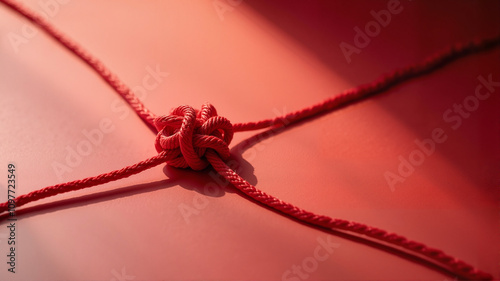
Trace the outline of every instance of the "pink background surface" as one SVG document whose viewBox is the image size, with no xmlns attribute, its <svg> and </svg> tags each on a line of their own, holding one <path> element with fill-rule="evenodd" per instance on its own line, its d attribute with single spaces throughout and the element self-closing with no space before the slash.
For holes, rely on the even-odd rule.
<svg viewBox="0 0 500 281">
<path fill-rule="evenodd" d="M 72 0 L 50 7 L 49 20 L 100 59 L 131 87 L 144 90 L 144 102 L 154 113 L 165 114 L 182 103 L 198 107 L 207 101 L 215 105 L 219 113 L 234 122 L 260 120 L 296 110 L 373 79 L 398 67 L 415 63 L 457 41 L 499 34 L 499 1 L 401 1 L 402 10 L 348 63 L 338 45 L 343 41 L 353 45 L 354 27 L 363 27 L 373 18 L 369 11 L 386 9 L 388 1 L 258 1 L 232 2 L 233 8 L 219 15 L 212 1 L 106 1 Z M 240 163 L 241 175 L 262 190 L 310 211 L 383 228 L 435 247 L 464 260 L 499 278 L 500 246 L 500 199 L 498 195 L 500 159 L 500 87 L 454 130 L 442 114 L 474 93 L 480 75 L 500 81 L 499 49 L 460 60 L 428 76 L 406 83 L 368 100 L 317 118 L 249 146 L 244 142 L 257 133 L 238 133 L 232 144 L 234 158 Z M 280 280 L 285 272 L 313 257 L 321 239 L 333 241 L 338 247 L 312 271 L 300 280 L 453 280 L 451 276 L 346 237 L 325 233 L 306 227 L 252 203 L 224 185 L 216 195 L 205 187 L 214 183 L 211 170 L 197 172 L 167 168 L 163 165 L 124 180 L 36 202 L 18 210 L 16 274 L 7 273 L 7 222 L 0 222 L 0 280 L 121 280 L 231 279 L 250 280 Z M 37 29 L 31 29 L 25 21 L 0 4 L 0 165 L 7 174 L 7 163 L 16 163 L 18 195 L 61 182 L 84 178 L 127 166 L 155 155 L 153 133 L 119 101 L 118 96 L 88 68 Z M 442 128 L 448 137 L 412 174 L 392 191 L 383 175 L 388 171 L 397 172 L 400 154 L 406 159 L 417 147 L 414 141 L 429 138 L 434 128 Z M 113 126 L 68 173 L 56 174 L 53 163 L 66 164 L 67 153 L 87 141 L 84 133 L 98 129 L 103 119 Z M 37 11 L 48 11 L 44 4 L 58 1 L 22 1 Z M 0 199 L 7 201 L 6 176 L 0 182 Z M 12 34 L 25 37 L 20 45 L 12 44 Z M 158 68 L 164 75 L 151 79 L 150 70 Z"/>
</svg>

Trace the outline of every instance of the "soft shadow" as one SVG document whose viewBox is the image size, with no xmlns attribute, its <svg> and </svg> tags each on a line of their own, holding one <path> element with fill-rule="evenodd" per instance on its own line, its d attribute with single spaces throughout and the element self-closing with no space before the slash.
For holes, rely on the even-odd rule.
<svg viewBox="0 0 500 281">
<path fill-rule="evenodd" d="M 236 193 L 258 205 L 282 216 L 291 219 L 300 224 L 305 226 L 314 228 L 328 234 L 336 236 L 344 239 L 380 250 L 406 260 L 420 265 L 454 279 L 461 280 L 467 280 L 467 279 L 457 276 L 451 271 L 445 267 L 440 265 L 417 254 L 410 253 L 391 245 L 365 237 L 349 233 L 343 231 L 330 229 L 321 227 L 307 223 L 285 214 L 278 211 L 250 198 L 242 192 L 236 189 Z M 320 116 L 315 116 L 291 125 L 271 128 L 256 134 L 251 137 L 240 142 L 231 149 L 232 154 L 237 161 L 241 161 L 243 170 L 240 174 L 244 177 L 245 170 L 250 167 L 253 172 L 253 167 L 251 164 L 244 160 L 242 156 L 243 152 L 260 142 L 282 133 L 286 130 L 317 118 Z"/>
<path fill-rule="evenodd" d="M 237 190 L 236 193 L 258 205 L 284 217 L 292 220 L 302 225 L 316 229 L 330 235 L 332 235 L 360 244 L 394 255 L 398 257 L 425 267 L 429 269 L 445 275 L 455 280 L 469 280 L 465 278 L 458 276 L 447 268 L 438 264 L 419 255 L 403 250 L 399 247 L 384 243 L 377 240 L 373 240 L 368 237 L 328 228 L 321 227 L 316 225 L 310 224 L 275 210 L 247 196 L 241 191 Z"/>
<path fill-rule="evenodd" d="M 46 214 L 62 210 L 91 205 L 119 198 L 123 198 L 167 188 L 177 185 L 177 179 L 167 179 L 143 184 L 139 184 L 96 193 L 47 203 L 40 204 L 30 207 L 24 207 L 20 209 L 16 209 L 16 218 L 27 218 L 39 215 Z M 8 212 L 4 214 L 0 215 L 0 222 L 4 221 L 9 216 Z"/>
<path fill-rule="evenodd" d="M 216 172 L 211 166 L 201 171 L 196 171 L 189 169 L 184 169 L 176 168 L 166 165 L 165 166 L 162 172 L 169 178 L 173 178 L 177 179 L 177 184 L 181 187 L 187 190 L 194 191 L 200 194 L 211 197 L 221 197 L 228 193 L 233 193 L 236 191 L 227 180 Z M 247 181 L 253 185 L 257 185 L 257 179 L 254 174 L 254 167 L 240 155 L 231 155 L 231 157 L 226 161 L 227 165 Z"/>
<path fill-rule="evenodd" d="M 308 227 L 312 227 L 323 232 L 374 248 L 424 266 L 432 270 L 439 272 L 452 278 L 456 277 L 451 271 L 433 262 L 419 256 L 380 242 L 352 234 L 341 231 L 329 229 L 309 224 L 275 210 L 252 199 L 233 187 L 215 172 L 212 168 L 208 168 L 202 171 L 195 171 L 188 169 L 183 169 L 173 168 L 165 165 L 164 172 L 168 179 L 142 184 L 134 185 L 58 201 L 23 208 L 15 211 L 17 218 L 26 218 L 72 208 L 77 207 L 81 207 L 116 199 L 127 197 L 150 192 L 179 185 L 185 189 L 197 192 L 206 196 L 215 197 L 222 197 L 227 193 L 236 193 L 249 200 L 275 213 L 293 220 L 300 224 Z M 285 130 L 287 128 L 281 127 L 267 130 L 239 143 L 234 149 L 239 149 L 237 154 L 235 154 L 227 161 L 233 169 L 241 174 L 251 183 L 255 185 L 257 181 L 253 173 L 253 166 L 241 157 L 241 152 L 261 141 Z M 8 213 L 0 215 L 0 223 L 9 217 Z M 221 188 L 214 193 L 214 189 L 206 188 L 210 183 L 215 184 L 210 186 Z"/>
<path fill-rule="evenodd" d="M 369 12 L 387 8 L 387 1 L 325 1 L 277 0 L 273 1 L 257 0 L 245 1 L 246 6 L 304 49 L 311 56 L 316 58 L 334 74 L 355 85 L 359 85 L 372 81 L 383 74 L 415 62 L 419 62 L 455 43 L 482 37 L 490 37 L 500 33 L 500 21 L 496 20 L 500 5 L 499 1 L 474 1 L 463 3 L 457 6 L 453 1 L 409 1 L 403 4 L 406 16 L 392 18 L 393 22 L 378 36 L 372 38 L 369 45 L 358 54 L 352 55 L 352 63 L 348 63 L 340 47 L 341 42 L 354 43 L 355 27 L 363 28 L 373 17 Z M 433 73 L 422 76 L 427 78 L 400 83 L 402 88 L 399 94 L 385 93 L 375 102 L 384 112 L 390 114 L 420 139 L 428 138 L 434 126 L 417 119 L 415 112 L 416 107 L 422 114 L 435 113 L 430 122 L 436 121 L 437 126 L 443 126 L 450 134 L 454 133 L 440 116 L 456 102 L 460 103 L 466 95 L 474 95 L 474 89 L 466 89 L 461 84 L 449 77 L 444 80 L 433 80 L 433 76 L 460 69 L 466 60 L 478 60 L 479 55 L 490 55 L 492 60 L 499 59 L 491 55 L 492 49 L 456 61 L 446 66 L 448 70 L 440 69 Z M 481 188 L 483 193 L 489 195 L 491 186 L 486 186 L 472 165 L 470 160 L 451 146 L 447 145 L 439 149 L 439 154 L 455 166 L 472 182 Z M 460 22 L 467 20 L 470 24 L 462 32 L 452 29 L 447 33 L 442 31 L 450 27 L 443 24 L 440 29 L 433 29 L 433 25 L 443 17 L 438 11 L 446 10 L 452 6 L 456 8 L 445 16 Z M 491 123 L 476 121 L 484 138 L 492 138 Z M 475 64 L 469 62 L 468 68 L 473 71 L 471 79 L 482 73 L 484 66 L 479 63 Z M 446 181 L 441 181 L 441 174 L 429 172 L 429 176 L 446 189 Z M 423 91 L 409 90 L 417 83 L 427 83 Z M 460 129 L 456 132 L 463 135 L 455 137 L 469 138 L 467 129 Z M 444 190 L 453 194 L 454 188 Z M 443 85 L 447 85 L 446 90 L 439 90 Z M 481 151 L 470 152 L 471 156 Z M 488 176 L 495 175 L 492 169 Z M 485 166 L 493 164 L 487 162 Z"/>
<path fill-rule="evenodd" d="M 34 206 L 22 207 L 16 210 L 16 216 L 18 219 L 31 217 L 77 207 L 87 206 L 120 198 L 128 197 L 140 194 L 153 192 L 159 190 L 176 186 L 179 186 L 187 190 L 194 191 L 203 195 L 213 197 L 221 197 L 228 193 L 235 193 L 234 189 L 227 180 L 221 176 L 212 168 L 208 168 L 202 171 L 194 171 L 190 169 L 181 169 L 175 168 L 165 165 L 163 172 L 169 178 L 144 184 L 133 185 L 76 197 L 47 203 L 38 204 Z M 231 157 L 227 162 L 230 167 L 237 172 L 244 171 L 245 178 L 252 184 L 256 184 L 256 178 L 253 174 L 253 168 L 250 163 L 240 157 Z M 9 218 L 9 213 L 0 214 L 0 223 Z"/>
</svg>

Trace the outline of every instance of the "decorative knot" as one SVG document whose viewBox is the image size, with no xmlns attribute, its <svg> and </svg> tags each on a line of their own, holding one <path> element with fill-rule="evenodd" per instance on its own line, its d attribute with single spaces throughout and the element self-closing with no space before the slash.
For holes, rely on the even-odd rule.
<svg viewBox="0 0 500 281">
<path fill-rule="evenodd" d="M 159 152 L 166 152 L 170 156 L 166 164 L 176 167 L 185 168 L 189 167 L 195 170 L 200 170 L 206 168 L 209 164 L 204 156 L 207 149 L 211 149 L 217 152 L 220 157 L 225 160 L 230 157 L 229 145 L 233 137 L 233 127 L 229 120 L 218 115 L 214 106 L 210 104 L 204 104 L 199 111 L 190 106 L 184 105 L 173 109 L 170 115 L 165 115 L 155 118 L 154 123 L 158 132 L 155 143 L 156 150 Z"/>
</svg>

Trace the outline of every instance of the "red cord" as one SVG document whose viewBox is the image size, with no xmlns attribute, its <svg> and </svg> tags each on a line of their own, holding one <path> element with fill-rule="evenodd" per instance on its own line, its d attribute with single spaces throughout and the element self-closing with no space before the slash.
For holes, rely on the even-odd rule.
<svg viewBox="0 0 500 281">
<path fill-rule="evenodd" d="M 466 44 L 458 44 L 420 63 L 393 72 L 371 83 L 351 89 L 315 105 L 280 117 L 253 122 L 232 124 L 225 118 L 218 116 L 214 107 L 209 104 L 203 105 L 200 112 L 189 106 L 181 106 L 174 109 L 170 115 L 157 116 L 150 112 L 131 90 L 100 62 L 49 24 L 46 20 L 12 0 L 0 0 L 9 7 L 37 25 L 86 63 L 108 83 L 132 108 L 143 121 L 158 132 L 155 145 L 159 154 L 142 162 L 117 170 L 97 176 L 51 186 L 15 198 L 17 207 L 45 198 L 67 192 L 91 187 L 124 178 L 164 163 L 177 167 L 189 167 L 198 171 L 210 165 L 236 188 L 254 200 L 290 217 L 317 227 L 347 231 L 360 234 L 401 247 L 429 258 L 449 269 L 458 276 L 471 280 L 489 280 L 493 278 L 490 274 L 477 270 L 472 266 L 437 249 L 431 248 L 421 243 L 409 240 L 402 236 L 362 224 L 312 213 L 280 200 L 259 190 L 242 178 L 222 161 L 229 157 L 229 146 L 234 132 L 255 130 L 278 126 L 286 126 L 320 114 L 324 114 L 342 106 L 362 100 L 370 96 L 383 92 L 393 86 L 433 71 L 461 57 L 486 50 L 500 45 L 500 36 L 470 42 Z M 0 204 L 0 214 L 8 211 L 8 202 Z"/>
<path fill-rule="evenodd" d="M 53 26 L 43 17 L 17 2 L 10 0 L 0 0 L 6 5 L 32 22 L 37 25 L 48 34 L 87 64 L 111 86 L 131 107 L 137 114 L 148 126 L 152 127 L 154 126 L 153 121 L 156 116 L 145 107 L 144 105 L 127 86 L 100 61 L 94 57 L 79 45 L 63 34 Z"/>
</svg>

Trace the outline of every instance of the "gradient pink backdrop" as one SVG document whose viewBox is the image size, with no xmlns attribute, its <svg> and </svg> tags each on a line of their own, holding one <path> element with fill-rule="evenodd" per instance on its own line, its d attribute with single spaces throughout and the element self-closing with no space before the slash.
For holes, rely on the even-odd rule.
<svg viewBox="0 0 500 281">
<path fill-rule="evenodd" d="M 220 114 L 237 123 L 268 118 L 307 106 L 395 69 L 419 61 L 453 43 L 500 33 L 500 1 L 399 1 L 402 9 L 348 64 L 339 46 L 342 41 L 353 45 L 354 29 L 374 20 L 369 11 L 387 9 L 387 1 L 223 1 L 230 8 L 221 15 L 211 1 L 122 1 L 70 0 L 64 3 L 45 1 L 22 1 L 37 11 L 49 11 L 50 21 L 104 62 L 132 88 L 145 89 L 144 103 L 159 115 L 182 103 L 198 107 L 207 101 L 215 105 Z M 249 146 L 244 142 L 257 133 L 237 134 L 232 145 L 234 158 L 240 163 L 241 175 L 262 190 L 311 211 L 387 229 L 448 252 L 500 278 L 500 199 L 498 195 L 500 159 L 500 87 L 455 131 L 442 117 L 444 112 L 474 93 L 480 75 L 500 81 L 500 49 L 462 59 L 431 75 L 406 83 L 371 99 L 312 120 Z M 125 271 L 128 280 L 281 280 L 283 273 L 313 256 L 319 239 L 332 240 L 339 246 L 309 274 L 307 280 L 453 280 L 450 276 L 345 237 L 327 234 L 297 223 L 250 202 L 227 186 L 215 195 L 204 187 L 215 182 L 209 173 L 159 167 L 121 181 L 36 202 L 17 218 L 17 274 L 7 273 L 6 221 L 0 222 L 0 280 L 116 280 Z M 17 165 L 18 195 L 64 181 L 74 180 L 124 167 L 155 155 L 154 136 L 135 115 L 119 102 L 118 96 L 88 68 L 41 32 L 35 34 L 27 22 L 0 4 L 0 165 L 7 174 L 7 164 L 13 162 Z M 384 178 L 385 171 L 397 172 L 400 154 L 405 158 L 418 147 L 413 141 L 429 138 L 434 128 L 443 128 L 447 137 L 414 173 L 392 191 Z M 68 149 L 76 149 L 86 138 L 82 132 L 97 130 L 104 119 L 113 127 L 71 171 L 58 176 L 53 163 L 65 164 Z M 0 180 L 0 199 L 7 201 L 6 176 Z M 19 46 L 11 43 L 15 35 L 25 38 Z M 157 67 L 162 74 L 154 79 L 150 72 Z M 180 210 L 196 210 L 189 217 Z"/>
</svg>

